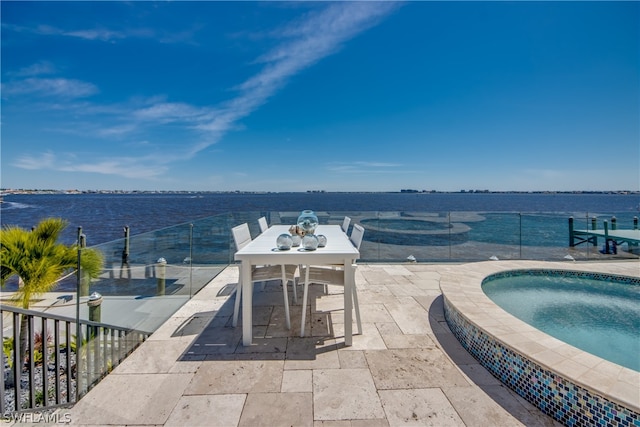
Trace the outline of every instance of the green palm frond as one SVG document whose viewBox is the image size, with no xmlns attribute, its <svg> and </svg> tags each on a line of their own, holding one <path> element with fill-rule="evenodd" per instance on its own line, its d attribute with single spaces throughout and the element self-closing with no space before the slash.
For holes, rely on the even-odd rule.
<svg viewBox="0 0 640 427">
<path fill-rule="evenodd" d="M 104 257 L 102 253 L 96 250 L 90 249 L 83 249 L 81 259 L 81 268 L 88 276 L 93 278 L 98 277 L 102 270 L 104 265 Z"/>
<path fill-rule="evenodd" d="M 56 286 L 58 281 L 64 274 L 77 268 L 78 245 L 65 246 L 57 241 L 67 224 L 65 220 L 58 218 L 49 218 L 42 221 L 31 231 L 16 227 L 5 227 L 0 230 L 0 282 L 3 286 L 9 278 L 15 276 L 19 277 L 23 284 L 16 293 L 15 300 L 24 308 L 28 308 L 30 300 L 40 294 L 53 290 Z M 82 249 L 81 267 L 89 277 L 97 277 L 102 269 L 103 265 L 103 257 L 100 252 L 92 249 Z"/>
<path fill-rule="evenodd" d="M 36 236 L 38 240 L 46 242 L 56 243 L 62 232 L 67 226 L 68 222 L 60 218 L 48 218 L 41 221 L 32 232 Z"/>
</svg>

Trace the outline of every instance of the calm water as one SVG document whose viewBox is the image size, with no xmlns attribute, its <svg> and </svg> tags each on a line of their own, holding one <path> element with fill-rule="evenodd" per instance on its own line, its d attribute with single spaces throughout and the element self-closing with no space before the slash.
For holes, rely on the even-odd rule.
<svg viewBox="0 0 640 427">
<path fill-rule="evenodd" d="M 458 212 L 491 212 L 483 228 L 475 227 L 470 237 L 481 241 L 506 238 L 492 228 L 518 227 L 518 216 L 513 212 L 530 213 L 552 212 L 564 217 L 572 216 L 586 224 L 585 214 L 602 218 L 618 217 L 619 228 L 631 228 L 633 217 L 639 215 L 640 195 L 570 194 L 470 194 L 344 193 L 280 193 L 258 194 L 104 194 L 6 195 L 0 209 L 2 225 L 17 225 L 28 229 L 46 217 L 62 217 L 70 222 L 63 239 L 66 243 L 75 241 L 77 227 L 82 226 L 89 246 L 121 238 L 124 226 L 129 226 L 133 235 L 228 212 L 251 211 L 263 212 L 274 211 L 300 211 L 304 209 L 333 212 L 370 211 L 431 212 L 437 213 Z M 567 221 L 563 219 L 556 238 L 567 244 Z M 527 218 L 528 223 L 539 221 L 546 224 L 545 214 Z"/>
<path fill-rule="evenodd" d="M 640 290 L 640 286 L 636 285 L 587 278 L 567 277 L 552 277 L 522 275 L 518 276 L 493 279 L 483 284 L 483 290 L 495 303 L 514 316 L 554 337 L 590 353 L 640 372 Z"/>
</svg>

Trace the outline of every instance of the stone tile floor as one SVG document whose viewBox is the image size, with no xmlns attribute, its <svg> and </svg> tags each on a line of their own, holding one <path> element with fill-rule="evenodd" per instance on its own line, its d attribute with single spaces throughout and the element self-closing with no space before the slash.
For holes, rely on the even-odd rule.
<svg viewBox="0 0 640 427">
<path fill-rule="evenodd" d="M 359 265 L 356 276 L 363 326 L 362 335 L 354 335 L 352 347 L 343 346 L 343 288 L 312 285 L 306 338 L 299 338 L 301 303 L 291 305 L 292 330 L 285 329 L 281 284 L 270 281 L 263 291 L 256 285 L 254 293 L 254 346 L 242 347 L 240 326 L 233 329 L 230 325 L 234 299 L 231 295 L 238 278 L 237 267 L 228 267 L 175 314 L 137 350 L 72 408 L 67 411 L 74 425 L 215 426 L 394 426 L 398 425 L 433 426 L 552 426 L 560 425 L 504 386 L 466 352 L 451 333 L 444 318 L 439 282 L 441 275 L 456 269 L 455 265 L 401 264 Z M 302 287 L 298 284 L 298 294 L 301 301 Z"/>
</svg>

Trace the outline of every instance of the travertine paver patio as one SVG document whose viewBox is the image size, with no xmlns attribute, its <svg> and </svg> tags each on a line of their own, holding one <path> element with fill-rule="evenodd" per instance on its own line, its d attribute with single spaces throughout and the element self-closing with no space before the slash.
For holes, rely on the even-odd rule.
<svg viewBox="0 0 640 427">
<path fill-rule="evenodd" d="M 456 265 L 399 264 L 383 265 L 359 265 L 356 276 L 364 333 L 354 336 L 353 347 L 343 347 L 342 288 L 312 285 L 307 328 L 311 337 L 299 338 L 301 305 L 292 305 L 292 330 L 285 329 L 281 287 L 277 282 L 270 282 L 263 292 L 256 286 L 254 301 L 254 346 L 242 347 L 241 328 L 230 328 L 233 297 L 228 297 L 238 279 L 237 267 L 227 268 L 183 307 L 140 347 L 69 411 L 73 424 L 94 425 L 236 426 L 392 426 L 399 425 L 470 426 L 559 425 L 494 378 L 464 350 L 449 330 L 444 318 L 439 282 L 441 275 L 454 271 Z"/>
</svg>

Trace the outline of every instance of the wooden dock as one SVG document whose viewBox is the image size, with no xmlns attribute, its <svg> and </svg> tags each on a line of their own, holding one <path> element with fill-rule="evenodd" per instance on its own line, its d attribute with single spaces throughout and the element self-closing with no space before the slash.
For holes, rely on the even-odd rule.
<svg viewBox="0 0 640 427">
<path fill-rule="evenodd" d="M 615 217 L 611 221 L 611 229 L 609 229 L 609 224 L 606 219 L 603 223 L 603 229 L 596 229 L 596 218 L 592 219 L 592 230 L 578 230 L 574 229 L 574 225 L 573 216 L 569 220 L 569 246 L 572 247 L 584 243 L 590 243 L 594 246 L 598 246 L 598 238 L 604 239 L 605 249 L 605 253 L 611 253 L 610 245 L 614 247 L 626 243 L 630 252 L 633 247 L 638 247 L 640 244 L 640 231 L 638 228 L 638 218 L 634 216 L 634 229 L 622 229 L 618 230 Z"/>
</svg>

